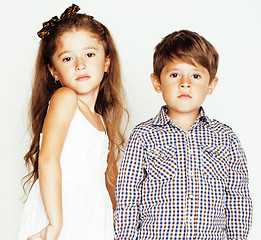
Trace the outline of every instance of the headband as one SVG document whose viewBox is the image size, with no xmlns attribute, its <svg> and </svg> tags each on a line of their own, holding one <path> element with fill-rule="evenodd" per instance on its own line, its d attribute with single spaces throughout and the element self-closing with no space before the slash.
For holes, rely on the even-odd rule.
<svg viewBox="0 0 261 240">
<path fill-rule="evenodd" d="M 38 30 L 37 34 L 41 39 L 43 39 L 50 34 L 51 29 L 60 21 L 64 19 L 65 19 L 69 18 L 80 10 L 80 7 L 74 4 L 71 5 L 73 6 L 68 7 L 61 15 L 60 19 L 56 16 L 52 17 L 49 21 L 43 23 L 43 27 L 39 32 Z"/>
</svg>

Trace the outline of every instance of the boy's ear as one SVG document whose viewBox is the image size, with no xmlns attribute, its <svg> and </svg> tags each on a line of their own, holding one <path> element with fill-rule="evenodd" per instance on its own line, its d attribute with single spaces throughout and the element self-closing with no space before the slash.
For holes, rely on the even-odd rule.
<svg viewBox="0 0 261 240">
<path fill-rule="evenodd" d="M 108 72 L 109 71 L 110 63 L 110 58 L 108 55 L 105 59 L 105 65 L 104 72 Z"/>
<path fill-rule="evenodd" d="M 161 91 L 161 86 L 160 81 L 157 76 L 153 73 L 150 75 L 151 82 L 153 86 L 153 87 L 157 93 L 160 93 Z"/>
<path fill-rule="evenodd" d="M 211 95 L 213 92 L 218 82 L 218 77 L 215 77 L 209 85 L 208 88 L 208 95 Z"/>
<path fill-rule="evenodd" d="M 56 71 L 54 67 L 51 67 L 48 63 L 48 69 L 51 74 L 55 80 L 55 81 L 59 81 L 57 72 Z"/>
</svg>

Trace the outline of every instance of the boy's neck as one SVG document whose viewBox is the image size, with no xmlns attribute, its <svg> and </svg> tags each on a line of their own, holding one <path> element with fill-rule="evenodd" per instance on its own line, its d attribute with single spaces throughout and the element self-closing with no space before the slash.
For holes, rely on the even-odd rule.
<svg viewBox="0 0 261 240">
<path fill-rule="evenodd" d="M 169 116 L 176 125 L 185 131 L 188 131 L 189 129 L 194 123 L 197 118 L 199 113 L 199 109 L 192 112 L 186 113 L 182 112 L 184 113 L 168 111 L 167 115 Z"/>
</svg>

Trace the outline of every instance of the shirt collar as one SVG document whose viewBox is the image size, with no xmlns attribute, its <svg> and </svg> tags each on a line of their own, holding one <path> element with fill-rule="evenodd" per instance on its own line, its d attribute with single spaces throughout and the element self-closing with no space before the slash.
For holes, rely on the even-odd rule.
<svg viewBox="0 0 261 240">
<path fill-rule="evenodd" d="M 158 125 L 163 126 L 168 124 L 171 123 L 173 124 L 173 122 L 169 117 L 167 114 L 168 109 L 166 105 L 162 106 L 159 113 L 153 118 L 152 122 L 154 125 Z M 198 116 L 194 124 L 201 123 L 199 122 L 204 122 L 210 124 L 210 119 L 205 115 L 205 111 L 204 111 L 203 107 L 200 107 L 199 115 Z M 175 123 L 174 124 L 175 126 Z"/>
<path fill-rule="evenodd" d="M 211 121 L 208 116 L 206 116 L 205 112 L 202 106 L 200 108 L 199 114 L 195 122 L 206 122 L 207 124 L 211 124 Z"/>
<path fill-rule="evenodd" d="M 155 125 L 161 125 L 161 126 L 165 125 L 169 123 L 171 119 L 168 117 L 167 112 L 168 110 L 166 105 L 164 106 L 162 106 L 159 113 L 153 118 L 152 123 Z"/>
</svg>

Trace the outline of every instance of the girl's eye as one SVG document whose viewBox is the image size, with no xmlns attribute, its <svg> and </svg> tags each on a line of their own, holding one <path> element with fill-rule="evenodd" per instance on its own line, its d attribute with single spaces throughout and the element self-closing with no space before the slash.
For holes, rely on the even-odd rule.
<svg viewBox="0 0 261 240">
<path fill-rule="evenodd" d="M 178 76 L 178 74 L 176 73 L 172 73 L 170 76 L 174 78 L 177 78 Z"/>
<path fill-rule="evenodd" d="M 198 79 L 202 77 L 198 74 L 193 74 L 193 78 L 196 79 Z"/>
<path fill-rule="evenodd" d="M 71 57 L 67 57 L 63 59 L 64 62 L 68 62 L 72 60 L 72 58 Z"/>
<path fill-rule="evenodd" d="M 96 54 L 92 53 L 87 53 L 86 56 L 88 57 L 92 57 Z"/>
</svg>

